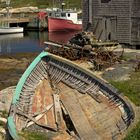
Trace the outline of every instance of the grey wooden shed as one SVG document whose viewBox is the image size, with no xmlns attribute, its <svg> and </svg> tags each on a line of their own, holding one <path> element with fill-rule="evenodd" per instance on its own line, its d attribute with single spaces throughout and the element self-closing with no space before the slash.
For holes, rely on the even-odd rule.
<svg viewBox="0 0 140 140">
<path fill-rule="evenodd" d="M 120 42 L 121 43 L 132 45 L 140 45 L 140 0 L 84 0 L 82 1 L 83 9 L 83 29 L 85 30 L 89 30 L 94 32 L 97 38 L 100 37 L 101 40 L 116 40 Z"/>
</svg>

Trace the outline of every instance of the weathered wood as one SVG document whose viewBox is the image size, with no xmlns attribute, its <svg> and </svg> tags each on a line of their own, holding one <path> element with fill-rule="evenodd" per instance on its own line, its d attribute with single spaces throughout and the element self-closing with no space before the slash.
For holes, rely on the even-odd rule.
<svg viewBox="0 0 140 140">
<path fill-rule="evenodd" d="M 27 118 L 28 119 L 32 121 L 39 126 L 45 128 L 49 130 L 54 131 L 55 131 L 56 133 L 57 129 L 52 127 L 51 126 L 38 123 L 34 118 L 30 116 L 25 114 L 24 112 L 18 111 L 16 113 Z"/>
<path fill-rule="evenodd" d="M 91 140 L 96 139 L 94 140 L 99 140 L 100 138 L 91 126 L 86 116 L 83 111 L 79 102 L 76 96 L 73 92 L 73 90 L 69 88 L 65 88 L 65 89 L 66 90 L 62 91 L 61 96 L 61 100 L 67 110 L 74 125 L 76 130 L 77 130 L 78 133 L 80 138 L 84 140 Z"/>
<path fill-rule="evenodd" d="M 63 44 L 54 42 L 46 41 L 45 40 L 44 44 L 54 46 L 61 48 L 68 49 L 68 50 L 72 48 L 74 49 L 78 49 L 82 50 L 82 47 L 78 46 L 79 45 L 74 46 L 69 44 Z"/>
<path fill-rule="evenodd" d="M 49 45 L 55 46 L 58 47 L 62 47 L 62 45 L 60 45 L 60 44 L 48 41 L 45 41 L 44 44 Z"/>
<path fill-rule="evenodd" d="M 139 30 L 140 32 L 139 25 L 140 18 L 139 10 L 140 4 L 139 0 L 129 0 L 99 0 L 91 0 L 93 1 L 87 0 L 83 0 L 83 19 L 83 27 L 85 31 L 90 20 L 92 19 L 92 28 L 90 28 L 90 31 L 97 31 L 93 33 L 98 37 L 100 33 L 101 28 L 102 30 L 103 28 L 103 33 L 101 37 L 101 40 L 117 40 L 121 43 L 127 43 L 131 45 L 140 45 Z M 96 26 L 97 24 L 98 26 L 98 27 Z M 98 23 L 99 21 L 99 25 Z"/>
<path fill-rule="evenodd" d="M 59 95 L 57 94 L 53 94 L 54 104 L 55 118 L 56 123 L 59 131 L 60 128 L 61 130 L 62 122 L 62 115 L 60 103 Z"/>
<path fill-rule="evenodd" d="M 4 22 L 15 23 L 25 23 L 29 22 L 30 19 L 28 18 L 7 18 L 9 19 L 5 18 L 1 18 L 0 21 L 0 22 Z"/>
<path fill-rule="evenodd" d="M 34 118 L 36 122 L 41 119 L 45 113 L 53 107 L 53 104 L 51 104 L 47 106 L 46 109 L 41 112 L 35 115 L 37 116 Z M 35 122 L 31 121 L 25 126 L 28 127 L 35 123 Z"/>
</svg>

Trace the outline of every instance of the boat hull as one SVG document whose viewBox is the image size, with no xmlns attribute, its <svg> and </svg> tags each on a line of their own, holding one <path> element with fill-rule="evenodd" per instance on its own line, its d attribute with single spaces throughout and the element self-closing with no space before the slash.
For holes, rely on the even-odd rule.
<svg viewBox="0 0 140 140">
<path fill-rule="evenodd" d="M 0 34 L 9 34 L 18 33 L 22 33 L 23 32 L 23 28 L 21 27 L 1 27 L 0 30 Z"/>
<path fill-rule="evenodd" d="M 51 54 L 43 51 L 40 55 L 35 58 L 35 59 L 27 69 L 19 81 L 14 94 L 9 114 L 7 126 L 8 126 L 8 131 L 14 140 L 20 139 L 18 134 L 22 129 L 33 126 L 33 128 L 41 129 L 41 132 L 43 132 L 47 129 L 59 132 L 59 128 L 61 127 L 61 135 L 63 130 L 67 130 L 67 129 L 62 120 L 62 115 L 70 116 L 75 129 L 72 130 L 76 131 L 75 136 L 79 137 L 84 140 L 93 140 L 93 136 L 97 140 L 103 139 L 112 140 L 112 131 L 110 131 L 110 127 L 114 129 L 115 133 L 114 135 L 121 131 L 121 132 L 128 128 L 134 118 L 134 114 L 133 110 L 131 106 L 118 92 L 115 88 L 96 77 L 91 71 L 84 69 L 76 64 L 68 60 Z M 105 133 L 109 133 L 105 139 Z M 108 118 L 108 113 L 112 115 Z M 67 139 L 66 137 L 61 139 Z M 123 128 L 120 127 L 123 125 Z M 61 113 L 61 109 L 63 110 Z M 63 111 L 63 115 L 61 114 Z M 108 126 L 106 129 L 106 125 Z"/>
<path fill-rule="evenodd" d="M 76 24 L 74 23 L 70 20 L 56 18 L 50 17 L 48 17 L 48 30 L 49 32 L 58 31 L 78 31 L 82 30 L 82 24 Z"/>
</svg>

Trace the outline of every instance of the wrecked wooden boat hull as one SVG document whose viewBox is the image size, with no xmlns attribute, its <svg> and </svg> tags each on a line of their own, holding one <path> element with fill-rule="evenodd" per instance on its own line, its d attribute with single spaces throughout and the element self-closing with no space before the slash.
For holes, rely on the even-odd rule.
<svg viewBox="0 0 140 140">
<path fill-rule="evenodd" d="M 17 140 L 20 139 L 19 133 L 26 128 L 30 130 L 37 129 L 37 131 L 48 133 L 48 131 L 58 132 L 67 130 L 69 133 L 69 135 L 76 139 L 91 140 L 94 138 L 95 140 L 102 139 L 113 139 L 119 133 L 121 133 L 126 130 L 134 119 L 134 114 L 133 110 L 131 106 L 115 88 L 96 77 L 91 71 L 85 69 L 80 67 L 76 64 L 70 61 L 65 59 L 46 52 L 41 52 L 30 65 L 25 72 L 19 81 L 16 88 L 11 105 L 7 124 L 9 132 L 13 139 Z M 73 128 L 71 131 L 68 127 L 66 118 L 69 117 L 71 121 Z M 66 137 L 60 139 L 66 139 L 67 135 L 66 133 Z"/>
</svg>

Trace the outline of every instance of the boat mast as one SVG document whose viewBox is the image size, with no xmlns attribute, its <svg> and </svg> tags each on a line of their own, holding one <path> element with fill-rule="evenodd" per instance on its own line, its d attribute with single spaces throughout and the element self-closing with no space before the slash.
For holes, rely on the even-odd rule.
<svg viewBox="0 0 140 140">
<path fill-rule="evenodd" d="M 61 6 L 62 12 L 64 9 L 65 3 L 63 2 L 62 1 Z"/>
</svg>

